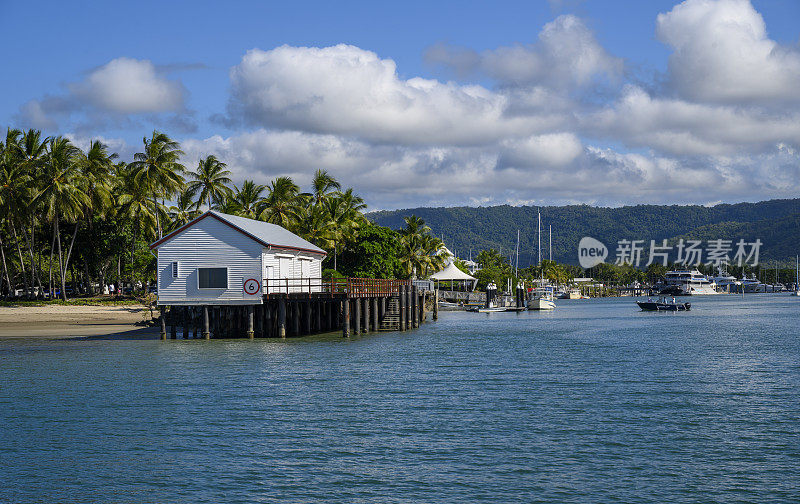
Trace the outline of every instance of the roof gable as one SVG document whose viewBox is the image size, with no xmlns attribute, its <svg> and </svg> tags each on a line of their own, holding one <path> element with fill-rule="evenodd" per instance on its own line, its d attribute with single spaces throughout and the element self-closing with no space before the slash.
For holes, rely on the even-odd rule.
<svg viewBox="0 0 800 504">
<path fill-rule="evenodd" d="M 157 248 L 164 243 L 207 217 L 211 217 L 229 226 L 266 247 L 289 249 L 324 255 L 328 254 L 324 250 L 309 242 L 280 226 L 273 224 L 210 210 L 150 245 L 151 250 Z"/>
</svg>

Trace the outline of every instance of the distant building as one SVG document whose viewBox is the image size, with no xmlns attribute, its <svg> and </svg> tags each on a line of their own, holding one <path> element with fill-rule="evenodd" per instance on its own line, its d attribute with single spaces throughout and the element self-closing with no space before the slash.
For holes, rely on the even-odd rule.
<svg viewBox="0 0 800 504">
<path fill-rule="evenodd" d="M 263 303 L 263 294 L 276 293 L 313 292 L 321 290 L 321 264 L 326 255 L 325 251 L 280 226 L 255 220 L 221 213 L 211 210 L 152 244 L 150 248 L 158 252 L 157 269 L 158 305 L 191 305 L 202 304 L 225 305 L 259 304 Z"/>
</svg>

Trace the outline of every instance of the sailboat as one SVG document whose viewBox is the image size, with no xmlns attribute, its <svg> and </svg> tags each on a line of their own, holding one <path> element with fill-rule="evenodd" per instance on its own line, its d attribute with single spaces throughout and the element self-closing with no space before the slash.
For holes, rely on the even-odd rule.
<svg viewBox="0 0 800 504">
<path fill-rule="evenodd" d="M 796 296 L 800 296 L 800 256 L 796 256 L 796 276 L 795 289 L 792 295 Z"/>
<path fill-rule="evenodd" d="M 555 308 L 554 295 L 552 286 L 544 286 L 543 271 L 540 267 L 541 276 L 539 285 L 534 290 L 531 297 L 527 303 L 527 308 L 530 310 L 552 310 Z M 541 267 L 541 216 L 539 212 L 538 217 L 538 248 L 539 264 Z"/>
</svg>

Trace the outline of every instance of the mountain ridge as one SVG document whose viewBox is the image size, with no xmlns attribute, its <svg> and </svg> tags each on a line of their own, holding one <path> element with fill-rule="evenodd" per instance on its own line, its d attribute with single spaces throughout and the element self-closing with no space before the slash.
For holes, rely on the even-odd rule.
<svg viewBox="0 0 800 504">
<path fill-rule="evenodd" d="M 520 232 L 520 267 L 535 263 L 537 246 L 536 227 L 537 208 L 542 212 L 542 238 L 543 258 L 548 258 L 548 224 L 553 226 L 553 260 L 577 265 L 577 245 L 582 236 L 591 236 L 608 245 L 612 257 L 619 239 L 644 240 L 648 247 L 651 240 L 676 240 L 680 238 L 739 240 L 762 239 L 761 259 L 787 261 L 800 251 L 800 198 L 767 200 L 753 203 L 723 203 L 712 206 L 690 205 L 632 205 L 620 207 L 596 207 L 588 205 L 547 206 L 543 207 L 501 205 L 485 207 L 421 207 L 399 210 L 370 212 L 366 216 L 377 224 L 395 229 L 403 228 L 403 218 L 414 214 L 425 220 L 436 236 L 444 237 L 445 244 L 460 257 L 467 258 L 471 249 L 473 258 L 482 249 L 495 248 L 508 257 L 513 255 L 518 228 Z"/>
</svg>

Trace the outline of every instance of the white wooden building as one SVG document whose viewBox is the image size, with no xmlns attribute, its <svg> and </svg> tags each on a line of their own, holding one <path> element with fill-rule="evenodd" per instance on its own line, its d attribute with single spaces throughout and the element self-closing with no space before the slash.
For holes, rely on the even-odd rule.
<svg viewBox="0 0 800 504">
<path fill-rule="evenodd" d="M 310 292 L 321 290 L 321 264 L 327 252 L 281 227 L 273 224 L 213 211 L 209 211 L 150 245 L 158 254 L 157 269 L 158 305 L 242 305 L 263 303 L 263 294 Z"/>
</svg>

